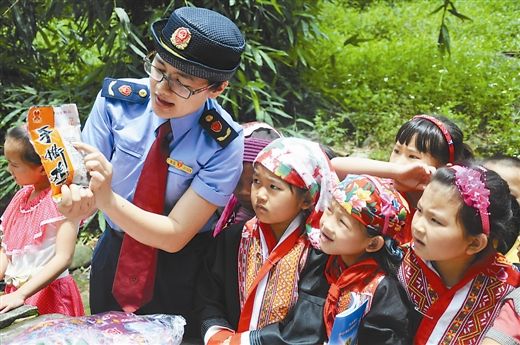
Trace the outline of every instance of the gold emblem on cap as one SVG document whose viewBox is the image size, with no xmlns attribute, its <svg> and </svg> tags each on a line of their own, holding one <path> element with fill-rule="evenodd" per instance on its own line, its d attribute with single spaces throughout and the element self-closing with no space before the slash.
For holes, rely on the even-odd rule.
<svg viewBox="0 0 520 345">
<path fill-rule="evenodd" d="M 140 89 L 138 92 L 139 96 L 143 98 L 147 96 L 148 94 L 146 90 L 144 89 Z"/>
<path fill-rule="evenodd" d="M 187 47 L 191 39 L 191 33 L 188 28 L 182 27 L 180 27 L 175 30 L 170 39 L 171 43 L 178 49 L 183 50 Z"/>
</svg>

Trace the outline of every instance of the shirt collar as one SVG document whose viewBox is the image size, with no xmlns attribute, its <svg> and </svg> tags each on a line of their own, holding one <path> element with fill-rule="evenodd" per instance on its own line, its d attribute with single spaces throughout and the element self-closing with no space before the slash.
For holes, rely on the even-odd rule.
<svg viewBox="0 0 520 345">
<path fill-rule="evenodd" d="M 193 128 L 198 121 L 201 115 L 204 110 L 212 107 L 211 101 L 209 98 L 202 107 L 197 110 L 191 113 L 186 115 L 179 118 L 170 118 L 170 124 L 172 128 L 172 132 L 175 138 L 180 138 L 192 128 Z M 161 125 L 168 120 L 156 117 L 158 120 L 155 126 L 155 131 Z"/>
</svg>

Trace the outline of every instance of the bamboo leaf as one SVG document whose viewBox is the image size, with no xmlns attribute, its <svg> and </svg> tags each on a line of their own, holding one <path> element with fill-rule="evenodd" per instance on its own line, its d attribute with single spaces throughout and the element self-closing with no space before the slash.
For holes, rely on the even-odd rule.
<svg viewBox="0 0 520 345">
<path fill-rule="evenodd" d="M 98 221 L 99 229 L 103 232 L 105 231 L 106 227 L 106 221 L 103 212 L 99 211 L 98 212 L 97 217 L 98 215 Z"/>
<path fill-rule="evenodd" d="M 446 7 L 445 6 L 444 4 L 442 5 L 441 5 L 433 11 L 430 13 L 428 14 L 431 15 L 432 15 L 438 12 L 442 9 Z"/>
<path fill-rule="evenodd" d="M 297 117 L 296 122 L 302 123 L 312 128 L 314 127 L 314 123 L 306 119 L 302 118 L 298 118 Z"/>
<path fill-rule="evenodd" d="M 450 12 L 450 13 L 463 21 L 466 20 L 472 21 L 472 19 L 458 12 L 453 8 L 451 9 L 449 9 L 448 12 Z"/>
<path fill-rule="evenodd" d="M 266 53 L 261 50 L 258 51 L 258 52 L 262 57 L 263 59 L 267 64 L 272 71 L 276 73 L 276 68 L 272 60 Z"/>
<path fill-rule="evenodd" d="M 444 55 L 446 51 L 447 51 L 449 55 L 451 55 L 450 42 L 449 32 L 447 26 L 443 23 L 441 26 L 439 33 L 438 42 L 438 46 L 442 54 Z"/>
</svg>

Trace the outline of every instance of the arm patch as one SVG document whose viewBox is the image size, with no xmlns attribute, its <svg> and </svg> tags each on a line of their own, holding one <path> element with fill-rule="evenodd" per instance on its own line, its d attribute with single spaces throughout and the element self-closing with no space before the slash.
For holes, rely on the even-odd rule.
<svg viewBox="0 0 520 345">
<path fill-rule="evenodd" d="M 149 90 L 147 86 L 140 84 L 118 79 L 110 78 L 104 78 L 103 85 L 101 95 L 106 98 L 112 98 L 126 101 L 136 103 L 142 103 L 146 102 L 149 98 Z"/>
<path fill-rule="evenodd" d="M 215 139 L 220 146 L 224 148 L 236 138 L 238 134 L 222 117 L 215 109 L 209 109 L 204 111 L 199 119 L 199 123 L 213 139 Z"/>
</svg>

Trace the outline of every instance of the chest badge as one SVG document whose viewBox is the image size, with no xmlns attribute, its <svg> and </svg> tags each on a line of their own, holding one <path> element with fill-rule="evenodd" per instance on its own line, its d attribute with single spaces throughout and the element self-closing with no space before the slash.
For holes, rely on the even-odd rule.
<svg viewBox="0 0 520 345">
<path fill-rule="evenodd" d="M 189 174 L 192 174 L 193 170 L 193 169 L 185 164 L 181 161 L 168 157 L 166 160 L 167 164 L 171 166 L 176 169 L 183 171 Z"/>
</svg>

